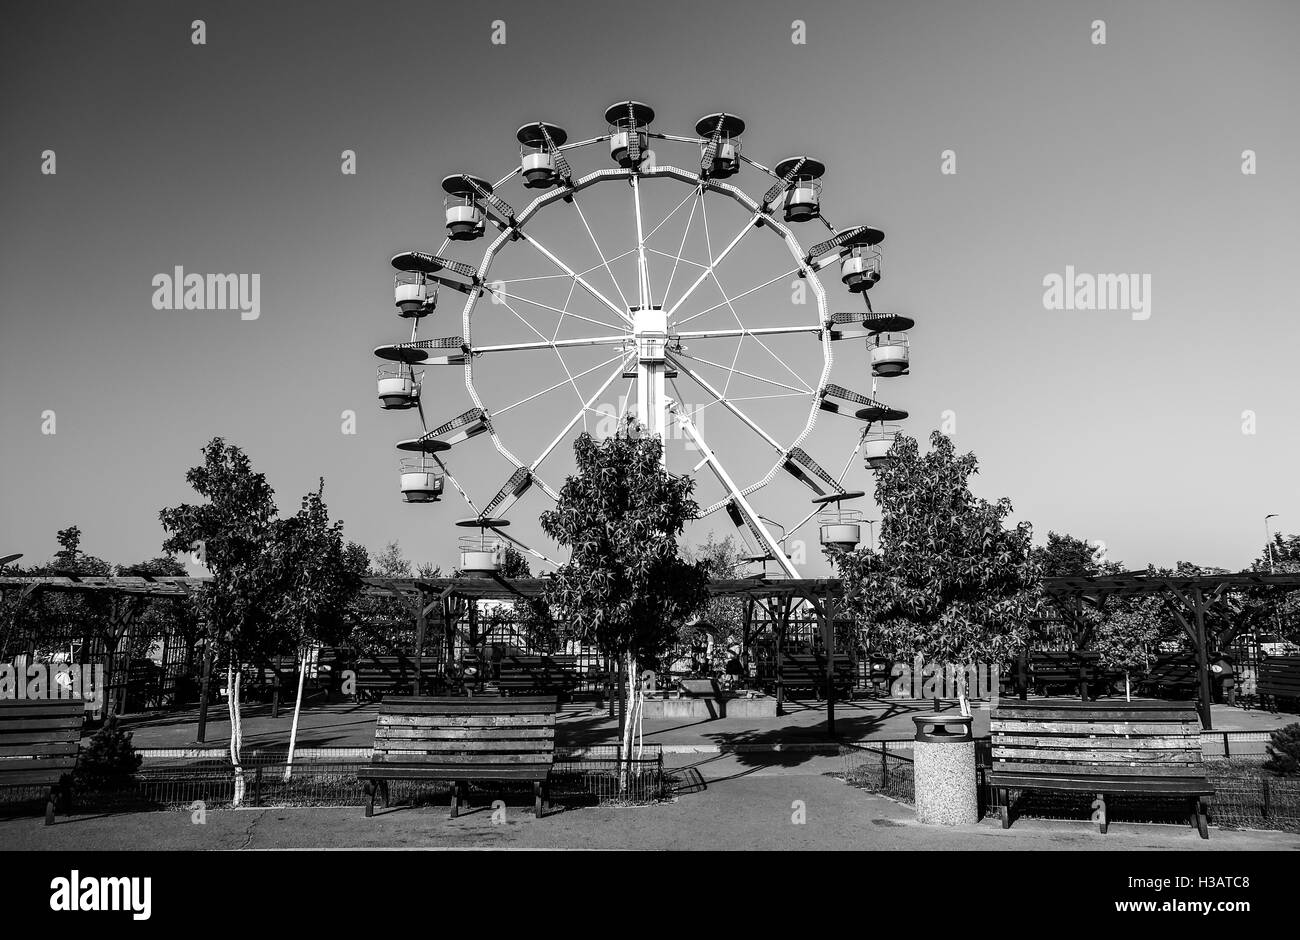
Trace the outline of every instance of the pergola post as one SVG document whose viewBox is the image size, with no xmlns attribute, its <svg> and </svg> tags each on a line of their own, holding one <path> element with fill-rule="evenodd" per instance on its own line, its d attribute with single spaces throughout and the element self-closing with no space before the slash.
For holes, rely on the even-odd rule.
<svg viewBox="0 0 1300 940">
<path fill-rule="evenodd" d="M 835 692 L 834 669 L 835 645 L 834 627 L 835 603 L 832 588 L 828 585 L 821 606 L 823 637 L 823 644 L 826 656 L 826 728 L 828 737 L 835 737 Z"/>
<path fill-rule="evenodd" d="M 1200 587 L 1196 586 L 1192 588 L 1192 596 L 1195 631 L 1196 654 L 1198 663 L 1201 715 L 1204 730 L 1212 730 L 1212 696 L 1209 669 L 1209 653 L 1204 612 L 1204 598 Z"/>
<path fill-rule="evenodd" d="M 422 689 L 422 664 L 427 625 L 427 616 L 428 612 L 425 601 L 426 595 L 424 589 L 419 589 L 416 598 L 416 607 L 417 613 L 414 658 L 415 675 L 413 681 L 413 695 L 420 696 Z"/>
</svg>

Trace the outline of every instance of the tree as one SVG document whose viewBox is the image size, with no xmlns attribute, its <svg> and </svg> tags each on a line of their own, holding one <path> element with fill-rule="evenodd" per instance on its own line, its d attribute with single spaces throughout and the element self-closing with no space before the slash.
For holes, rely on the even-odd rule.
<svg viewBox="0 0 1300 940">
<path fill-rule="evenodd" d="M 1159 597 L 1147 595 L 1132 598 L 1120 608 L 1110 612 L 1101 621 L 1095 633 L 1095 646 L 1102 669 L 1115 669 L 1124 671 L 1126 701 L 1131 701 L 1131 672 L 1146 672 L 1155 660 L 1162 631 L 1162 604 Z"/>
<path fill-rule="evenodd" d="M 718 669 L 725 665 L 730 650 L 741 646 L 744 640 L 745 600 L 735 597 L 710 597 L 698 619 L 686 625 L 680 636 L 680 647 L 687 649 L 708 646 L 712 651 L 711 668 Z M 685 554 L 687 560 L 702 565 L 709 579 L 727 579 L 736 577 L 736 571 L 743 563 L 739 549 L 734 538 L 730 534 L 719 541 L 711 530 L 705 542 L 688 550 Z"/>
<path fill-rule="evenodd" d="M 670 474 L 662 466 L 662 444 L 656 436 L 636 436 L 635 429 L 598 442 L 585 432 L 575 441 L 576 473 L 566 479 L 555 508 L 542 514 L 540 522 L 546 534 L 571 552 L 568 561 L 557 569 L 544 590 L 544 600 L 567 619 L 569 629 L 577 639 L 592 644 L 618 664 L 623 743 L 621 755 L 629 755 L 633 727 L 639 715 L 641 698 L 636 689 L 637 662 L 655 661 L 671 646 L 685 620 L 701 609 L 708 595 L 706 566 L 681 559 L 677 542 L 686 522 L 699 514 L 693 496 L 694 480 Z"/>
<path fill-rule="evenodd" d="M 890 451 L 891 464 L 877 471 L 875 496 L 882 514 L 878 553 L 830 551 L 840 571 L 845 604 L 867 628 L 872 643 L 899 657 L 923 656 L 929 662 L 955 668 L 961 714 L 970 715 L 965 672 L 976 663 L 1003 663 L 1026 644 L 1029 618 L 1040 615 L 1043 603 L 1039 593 L 1040 566 L 1030 547 L 1030 524 L 1004 525 L 1013 507 L 1005 497 L 994 503 L 973 497 L 967 480 L 979 470 L 974 454 L 956 455 L 951 439 L 936 430 L 930 437 L 931 452 L 921 457 L 916 439 L 901 434 Z"/>
<path fill-rule="evenodd" d="M 226 658 L 231 728 L 230 751 L 235 774 L 235 805 L 242 801 L 244 786 L 242 763 L 241 665 L 268 662 L 272 656 L 301 649 L 307 638 L 337 631 L 344 599 L 356 588 L 356 573 L 346 566 L 340 523 L 330 524 L 322 496 L 323 485 L 303 499 L 299 513 L 288 519 L 279 519 L 273 491 L 262 474 L 254 472 L 244 451 L 218 437 L 203 447 L 204 463 L 187 471 L 186 480 L 206 502 L 196 505 L 185 504 L 161 510 L 160 519 L 167 534 L 164 551 L 187 552 L 202 544 L 212 577 L 199 602 L 214 641 Z"/>
</svg>

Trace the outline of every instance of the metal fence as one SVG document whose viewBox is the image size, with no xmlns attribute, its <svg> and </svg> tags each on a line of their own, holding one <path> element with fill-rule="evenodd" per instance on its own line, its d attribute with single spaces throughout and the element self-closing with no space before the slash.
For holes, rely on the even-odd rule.
<svg viewBox="0 0 1300 940">
<path fill-rule="evenodd" d="M 1206 756 L 1205 766 L 1209 782 L 1216 789 L 1211 805 L 1211 821 L 1222 828 L 1272 829 L 1300 833 L 1300 777 L 1280 777 L 1263 769 L 1264 756 L 1251 754 L 1224 758 Z M 914 803 L 915 779 L 910 751 L 911 739 L 841 747 L 844 780 L 850 784 L 908 804 Z M 1107 801 L 1107 814 L 1115 821 L 1187 824 L 1187 801 L 1156 795 L 1126 795 Z M 1090 817 L 1092 794 L 1036 790 L 1013 792 L 1017 815 L 1055 819 L 1086 819 Z M 984 781 L 992 762 L 987 740 L 976 742 L 977 778 L 980 805 L 983 815 L 996 815 L 999 808 L 998 792 Z"/>
<path fill-rule="evenodd" d="M 647 745 L 640 754 L 620 762 L 617 744 L 585 748 L 557 748 L 551 779 L 551 800 L 560 806 L 623 805 L 652 803 L 665 797 L 666 785 L 662 753 L 659 745 Z M 208 810 L 230 806 L 236 782 L 228 759 L 152 763 L 141 769 L 128 787 L 108 792 L 74 793 L 76 813 L 148 808 L 185 808 L 201 801 Z M 365 802 L 358 772 L 368 765 L 362 761 L 306 761 L 295 763 L 286 781 L 284 755 L 252 755 L 243 765 L 245 789 L 243 805 L 258 807 L 287 806 L 361 806 Z M 450 784 L 395 780 L 390 783 L 391 802 L 427 805 L 449 801 Z M 470 803 L 498 800 L 532 804 L 531 786 L 487 782 L 470 784 Z M 0 812 L 17 813 L 37 811 L 43 803 L 44 791 L 29 786 L 0 791 Z"/>
</svg>

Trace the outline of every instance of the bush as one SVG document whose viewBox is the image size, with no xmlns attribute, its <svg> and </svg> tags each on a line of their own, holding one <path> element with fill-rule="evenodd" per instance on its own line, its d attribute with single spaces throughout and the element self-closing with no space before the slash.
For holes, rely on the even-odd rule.
<svg viewBox="0 0 1300 940">
<path fill-rule="evenodd" d="M 1265 769 L 1284 776 L 1300 776 L 1300 723 L 1294 723 L 1270 734 L 1270 744 L 1266 747 L 1270 759 L 1263 764 Z"/>
<path fill-rule="evenodd" d="M 132 741 L 133 733 L 118 728 L 116 717 L 110 717 L 102 728 L 93 735 L 89 743 L 81 752 L 73 776 L 76 787 L 83 790 L 107 790 L 121 787 L 129 783 L 142 762 L 142 756 L 136 753 Z"/>
</svg>

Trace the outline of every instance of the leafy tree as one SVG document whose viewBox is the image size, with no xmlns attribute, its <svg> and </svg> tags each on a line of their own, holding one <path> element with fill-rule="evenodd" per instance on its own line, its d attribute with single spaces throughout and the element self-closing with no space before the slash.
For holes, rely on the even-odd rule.
<svg viewBox="0 0 1300 940">
<path fill-rule="evenodd" d="M 1131 701 L 1131 673 L 1146 671 L 1155 660 L 1161 635 L 1161 626 L 1163 619 L 1160 598 L 1150 596 L 1140 596 L 1131 600 L 1102 619 L 1095 636 L 1095 647 L 1099 655 L 1100 665 L 1106 669 L 1122 670 L 1124 674 L 1126 700 Z"/>
<path fill-rule="evenodd" d="M 729 651 L 740 647 L 743 641 L 745 601 L 736 597 L 709 597 L 699 618 L 687 624 L 681 632 L 678 653 L 708 645 L 712 651 L 711 668 L 718 669 L 724 667 Z M 730 534 L 719 541 L 711 530 L 705 542 L 685 551 L 686 560 L 702 565 L 709 579 L 726 579 L 738 577 L 736 573 L 743 562 L 735 539 Z"/>
<path fill-rule="evenodd" d="M 541 525 L 548 536 L 571 552 L 568 561 L 557 569 L 545 588 L 544 600 L 565 617 L 575 638 L 590 644 L 621 665 L 619 683 L 629 699 L 623 706 L 623 754 L 628 754 L 641 699 L 636 690 L 637 662 L 654 662 L 670 648 L 684 622 L 701 608 L 707 597 L 707 570 L 703 564 L 689 562 L 679 556 L 678 541 L 686 522 L 699 514 L 693 496 L 694 480 L 669 474 L 661 463 L 662 445 L 658 438 L 628 432 L 598 442 L 585 432 L 575 441 L 576 473 L 566 479 L 555 508 L 542 514 Z"/>
<path fill-rule="evenodd" d="M 159 516 L 168 535 L 163 550 L 180 554 L 202 543 L 212 578 L 201 597 L 202 611 L 219 650 L 226 654 L 231 727 L 230 748 L 236 783 L 234 802 L 238 805 L 243 796 L 241 686 L 241 664 L 266 662 L 276 655 L 301 650 L 308 638 L 327 637 L 339 631 L 341 610 L 357 585 L 357 572 L 347 567 L 340 523 L 330 524 L 323 498 L 323 480 L 317 491 L 304 497 L 299 512 L 287 519 L 279 519 L 273 491 L 262 474 L 254 471 L 245 452 L 217 437 L 203 447 L 204 463 L 187 471 L 186 480 L 206 502 L 162 509 Z"/>
<path fill-rule="evenodd" d="M 876 498 L 882 513 L 878 553 L 830 551 L 840 571 L 846 607 L 866 624 L 871 645 L 908 659 L 918 654 L 933 663 L 956 667 L 961 714 L 970 715 L 965 671 L 977 663 L 1003 663 L 1026 643 L 1029 619 L 1040 614 L 1043 605 L 1038 589 L 1041 568 L 1030 547 L 1030 524 L 1021 522 L 1011 529 L 1004 524 L 1013 507 L 1005 497 L 994 503 L 973 496 L 967 480 L 979 470 L 974 454 L 956 455 L 951 439 L 936 430 L 930 437 L 931 451 L 922 457 L 916 440 L 901 434 L 891 450 L 891 465 L 876 471 Z"/>
<path fill-rule="evenodd" d="M 1265 769 L 1284 776 L 1300 776 L 1300 723 L 1293 723 L 1271 733 L 1270 742 L 1266 747 L 1269 759 L 1262 765 Z"/>
<path fill-rule="evenodd" d="M 115 789 L 129 784 L 144 759 L 137 753 L 132 742 L 132 732 L 119 728 L 116 716 L 110 716 L 80 752 L 73 773 L 74 782 L 78 789 L 91 791 Z"/>
</svg>

